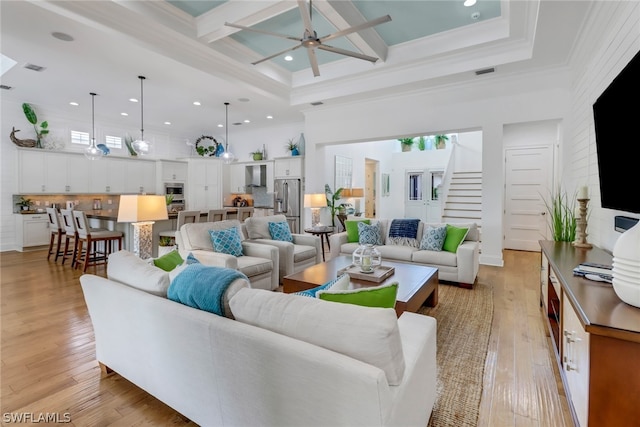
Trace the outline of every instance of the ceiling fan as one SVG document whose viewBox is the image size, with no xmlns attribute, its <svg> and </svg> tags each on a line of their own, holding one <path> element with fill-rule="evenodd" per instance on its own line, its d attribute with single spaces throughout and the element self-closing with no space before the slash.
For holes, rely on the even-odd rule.
<svg viewBox="0 0 640 427">
<path fill-rule="evenodd" d="M 306 0 L 297 0 L 298 7 L 304 23 L 304 35 L 300 38 L 276 33 L 225 22 L 225 25 L 240 29 L 297 41 L 300 44 L 251 63 L 255 65 L 301 47 L 307 48 L 308 58 L 315 77 L 320 75 L 318 64 L 315 51 L 317 49 L 365 60 L 375 63 L 378 58 L 335 47 L 325 44 L 326 41 L 347 35 L 371 27 L 390 21 L 391 17 L 388 15 L 322 37 L 318 37 L 316 31 L 314 31 L 311 20 L 312 6 L 310 0 L 308 9 Z"/>
</svg>

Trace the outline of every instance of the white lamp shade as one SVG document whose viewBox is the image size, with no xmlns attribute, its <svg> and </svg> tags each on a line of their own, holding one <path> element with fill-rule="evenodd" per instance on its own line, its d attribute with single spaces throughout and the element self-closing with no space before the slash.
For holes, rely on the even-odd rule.
<svg viewBox="0 0 640 427">
<path fill-rule="evenodd" d="M 159 195 L 122 195 L 120 198 L 117 222 L 138 222 L 162 220 L 167 220 L 168 216 L 165 196 Z"/>
<path fill-rule="evenodd" d="M 326 195 L 324 193 L 320 194 L 304 194 L 304 207 L 311 208 L 320 208 L 327 207 Z"/>
</svg>

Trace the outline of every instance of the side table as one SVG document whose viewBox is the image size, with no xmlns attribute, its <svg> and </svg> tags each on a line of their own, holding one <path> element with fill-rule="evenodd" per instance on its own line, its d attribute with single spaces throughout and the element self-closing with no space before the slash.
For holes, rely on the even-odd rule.
<svg viewBox="0 0 640 427">
<path fill-rule="evenodd" d="M 334 232 L 333 227 L 321 227 L 317 228 L 308 228 L 304 230 L 307 233 L 320 237 L 322 250 L 322 256 L 324 262 L 325 260 L 324 245 L 325 239 L 327 244 L 328 249 L 330 250 L 330 245 L 328 236 Z"/>
</svg>

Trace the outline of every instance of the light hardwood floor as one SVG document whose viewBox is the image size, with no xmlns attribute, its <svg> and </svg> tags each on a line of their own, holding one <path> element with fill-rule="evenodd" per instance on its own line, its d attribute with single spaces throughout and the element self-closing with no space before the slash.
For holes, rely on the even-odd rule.
<svg viewBox="0 0 640 427">
<path fill-rule="evenodd" d="M 135 426 L 194 425 L 167 406 L 116 374 L 103 378 L 95 358 L 93 332 L 78 279 L 80 272 L 46 259 L 46 251 L 6 252 L 0 254 L 1 304 L 1 395 L 2 425 L 6 424 L 6 414 L 37 417 L 41 414 L 56 414 L 61 421 L 68 415 L 72 426 Z M 480 411 L 479 427 L 538 426 L 572 426 L 567 406 L 548 345 L 548 338 L 539 305 L 539 276 L 540 254 L 533 252 L 505 251 L 505 268 L 480 266 L 479 282 L 493 284 L 494 315 L 485 371 L 484 389 Z M 90 273 L 105 275 L 104 266 L 90 269 Z"/>
</svg>

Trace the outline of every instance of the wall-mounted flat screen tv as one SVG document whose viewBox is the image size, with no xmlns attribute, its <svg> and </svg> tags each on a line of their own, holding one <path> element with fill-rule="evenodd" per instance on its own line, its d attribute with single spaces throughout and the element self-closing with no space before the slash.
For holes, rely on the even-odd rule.
<svg viewBox="0 0 640 427">
<path fill-rule="evenodd" d="M 640 213 L 640 158 L 637 153 L 640 145 L 640 52 L 638 52 L 604 91 L 593 105 L 595 131 L 601 200 L 601 207 L 635 213 Z"/>
</svg>

